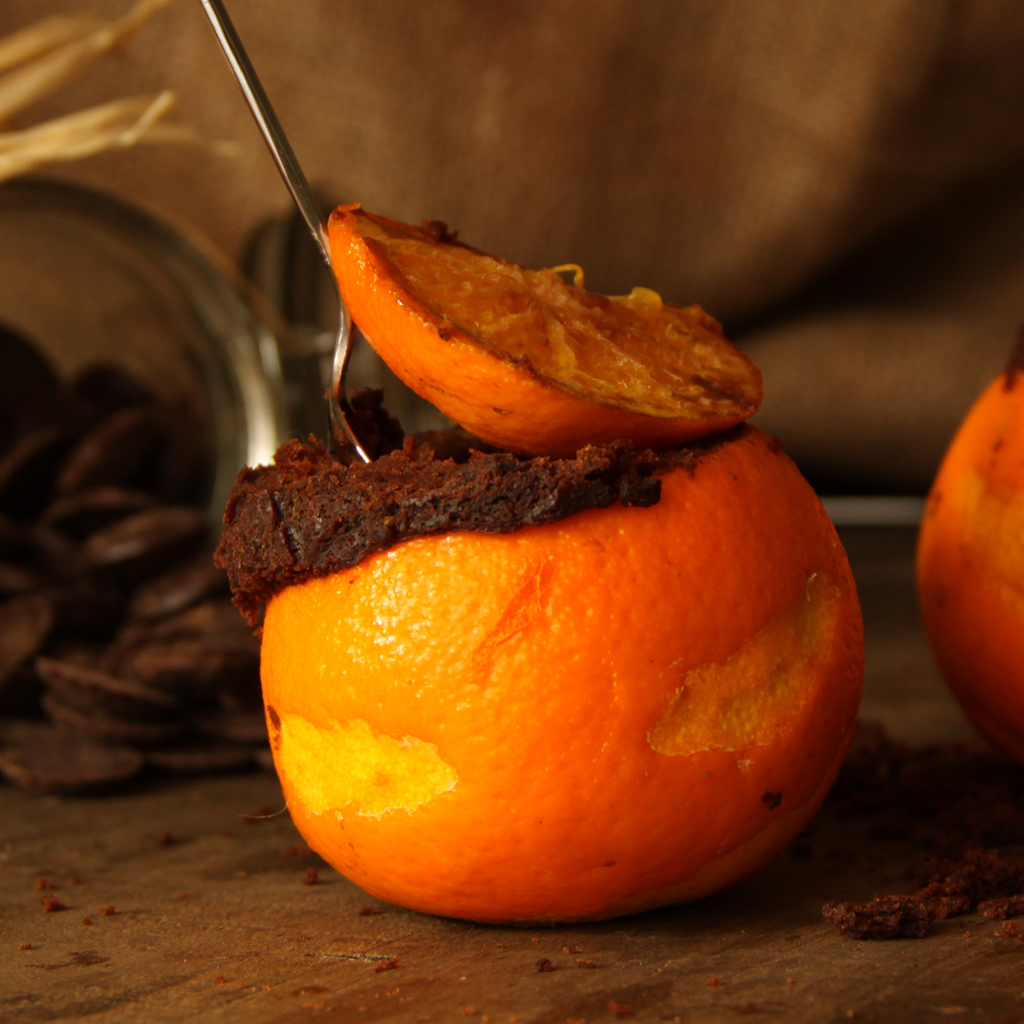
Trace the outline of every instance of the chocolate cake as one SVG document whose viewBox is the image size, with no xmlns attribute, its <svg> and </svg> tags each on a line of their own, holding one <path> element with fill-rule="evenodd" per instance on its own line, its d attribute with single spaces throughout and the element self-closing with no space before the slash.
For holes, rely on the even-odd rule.
<svg viewBox="0 0 1024 1024">
<path fill-rule="evenodd" d="M 406 437 L 403 447 L 368 463 L 342 464 L 315 440 L 286 442 L 276 453 L 273 466 L 242 470 L 230 495 L 224 517 L 225 529 L 214 560 L 228 572 L 236 604 L 251 623 L 257 623 L 261 606 L 283 588 L 355 566 L 371 554 L 410 539 L 460 530 L 494 534 L 556 522 L 588 509 L 608 507 L 617 501 L 628 506 L 650 507 L 660 499 L 659 473 L 676 466 L 691 469 L 717 447 L 744 436 L 750 428 L 741 427 L 722 435 L 667 452 L 635 451 L 626 443 L 582 449 L 574 459 L 521 458 L 505 452 L 470 452 L 465 460 L 437 458 L 440 438 L 428 442 Z"/>
</svg>

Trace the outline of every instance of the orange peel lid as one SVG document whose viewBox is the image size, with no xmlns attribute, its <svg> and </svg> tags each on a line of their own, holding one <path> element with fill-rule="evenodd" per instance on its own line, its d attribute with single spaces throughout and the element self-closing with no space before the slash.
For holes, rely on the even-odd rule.
<svg viewBox="0 0 1024 1024">
<path fill-rule="evenodd" d="M 438 222 L 417 227 L 368 213 L 352 203 L 332 213 L 329 228 L 333 264 L 342 294 L 357 324 L 398 377 L 460 425 L 487 442 L 521 454 L 570 455 L 586 444 L 605 444 L 623 437 L 642 447 L 664 448 L 723 431 L 750 417 L 760 405 L 763 382 L 755 365 L 724 338 L 720 325 L 698 306 L 676 307 L 648 288 L 635 288 L 626 296 L 604 296 L 584 290 L 582 269 L 574 264 L 534 272 L 462 244 Z"/>
</svg>

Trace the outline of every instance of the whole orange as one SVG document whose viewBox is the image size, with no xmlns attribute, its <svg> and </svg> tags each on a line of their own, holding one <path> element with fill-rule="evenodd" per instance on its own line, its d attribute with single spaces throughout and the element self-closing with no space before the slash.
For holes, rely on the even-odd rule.
<svg viewBox="0 0 1024 1024">
<path fill-rule="evenodd" d="M 694 467 L 664 471 L 661 500 L 650 508 L 611 506 L 502 536 L 460 532 L 405 541 L 342 572 L 285 588 L 269 601 L 264 624 L 262 675 L 274 756 L 293 819 L 312 848 L 374 896 L 423 911 L 489 922 L 597 920 L 707 895 L 755 871 L 789 841 L 815 812 L 837 773 L 852 733 L 863 678 L 861 614 L 845 554 L 817 497 L 776 444 L 753 428 L 741 428 L 712 447 Z"/>
<path fill-rule="evenodd" d="M 943 460 L 929 497 L 918 546 L 918 580 L 922 616 L 934 652 L 946 679 L 973 723 L 994 745 L 1024 763 L 1024 376 L 1024 349 L 1019 349 L 1015 362 L 988 387 L 966 417 Z"/>
</svg>

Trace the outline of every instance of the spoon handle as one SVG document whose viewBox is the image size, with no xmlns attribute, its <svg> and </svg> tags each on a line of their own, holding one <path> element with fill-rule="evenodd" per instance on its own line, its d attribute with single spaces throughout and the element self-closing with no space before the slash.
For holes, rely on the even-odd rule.
<svg viewBox="0 0 1024 1024">
<path fill-rule="evenodd" d="M 316 242 L 327 265 L 331 267 L 330 247 L 324 223 L 305 176 L 225 7 L 222 0 L 200 0 L 265 142 L 292 197 Z M 350 447 L 362 462 L 372 461 L 349 423 L 343 380 L 351 350 L 351 322 L 339 290 L 339 322 L 330 385 L 327 396 L 331 441 L 337 451 Z"/>
<path fill-rule="evenodd" d="M 231 20 L 222 0 L 201 0 L 215 33 L 286 186 L 315 239 L 326 262 L 330 265 L 330 252 L 324 223 L 305 176 Z"/>
</svg>

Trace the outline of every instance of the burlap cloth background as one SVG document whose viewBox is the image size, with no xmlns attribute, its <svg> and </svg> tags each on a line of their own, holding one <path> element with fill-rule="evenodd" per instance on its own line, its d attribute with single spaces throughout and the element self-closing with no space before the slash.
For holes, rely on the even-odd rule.
<svg viewBox="0 0 1024 1024">
<path fill-rule="evenodd" d="M 923 489 L 963 411 L 1004 360 L 1024 308 L 1024 9 L 1019 0 L 328 0 L 232 0 L 231 12 L 312 180 L 327 193 L 403 219 L 444 218 L 477 245 L 533 266 L 580 262 L 593 289 L 620 293 L 640 282 L 679 302 L 698 301 L 725 323 L 765 371 L 766 399 L 760 425 L 782 436 L 807 470 L 836 486 Z M 158 146 L 96 158 L 51 172 L 116 191 L 174 220 L 191 223 L 236 257 L 256 224 L 288 202 L 195 0 L 181 0 L 70 89 L 28 111 L 21 124 L 119 95 L 171 86 L 180 94 L 180 116 L 210 137 L 237 140 L 240 157 L 214 156 L 201 148 Z M 85 9 L 120 14 L 128 0 L 3 0 L 0 33 L 48 13 Z"/>
</svg>

